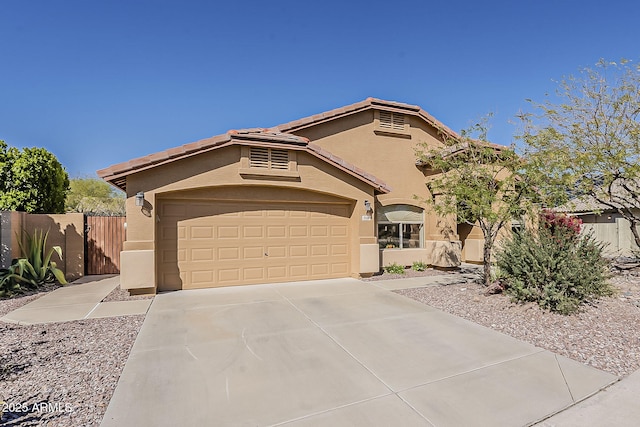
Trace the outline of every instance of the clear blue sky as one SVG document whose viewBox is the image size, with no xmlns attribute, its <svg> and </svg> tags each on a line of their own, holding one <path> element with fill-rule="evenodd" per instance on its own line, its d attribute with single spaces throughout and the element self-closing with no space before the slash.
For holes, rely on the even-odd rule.
<svg viewBox="0 0 640 427">
<path fill-rule="evenodd" d="M 509 145 L 516 128 L 509 123 L 520 109 L 527 108 L 526 98 L 541 100 L 556 87 L 553 82 L 603 58 L 640 60 L 640 2 L 579 0 L 469 1 L 400 0 L 388 1 L 297 1 L 29 0 L 0 0 L 0 137 L 13 147 L 42 146 L 55 153 L 72 177 L 94 174 L 97 169 L 237 128 L 268 127 L 363 100 L 370 96 L 419 105 L 457 132 L 488 112 L 494 112 L 490 141 Z"/>
</svg>

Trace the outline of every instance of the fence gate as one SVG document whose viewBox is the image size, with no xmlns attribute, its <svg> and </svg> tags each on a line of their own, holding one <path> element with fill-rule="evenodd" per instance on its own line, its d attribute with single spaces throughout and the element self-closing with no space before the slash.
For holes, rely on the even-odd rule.
<svg viewBox="0 0 640 427">
<path fill-rule="evenodd" d="M 87 275 L 106 274 L 118 274 L 120 271 L 120 253 L 123 249 L 123 244 L 125 240 L 125 217 L 113 217 L 85 216 L 85 234 L 86 238 L 85 259 L 85 269 Z"/>
</svg>

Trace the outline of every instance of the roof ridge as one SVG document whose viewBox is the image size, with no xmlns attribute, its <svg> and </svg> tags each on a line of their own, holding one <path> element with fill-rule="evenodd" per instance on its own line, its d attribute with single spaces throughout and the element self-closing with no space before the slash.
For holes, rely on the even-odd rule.
<svg viewBox="0 0 640 427">
<path fill-rule="evenodd" d="M 201 152 L 226 146 L 233 143 L 246 144 L 246 141 L 277 143 L 300 147 L 341 169 L 367 182 L 379 191 L 389 192 L 390 188 L 380 179 L 322 148 L 310 142 L 308 138 L 265 128 L 247 128 L 249 129 L 230 130 L 223 134 L 155 153 L 150 155 L 140 157 L 102 169 L 97 171 L 98 176 L 121 188 L 127 184 L 123 179 L 127 175 L 172 161 L 191 156 Z"/>
<path fill-rule="evenodd" d="M 405 110 L 410 114 L 422 117 L 428 123 L 440 132 L 451 138 L 457 139 L 461 136 L 419 106 L 395 101 L 384 100 L 379 98 L 369 97 L 364 100 L 346 106 L 340 107 L 317 114 L 298 119 L 272 127 L 271 129 L 276 129 L 282 132 L 290 133 L 305 127 L 321 123 L 330 119 L 355 113 L 367 109 L 379 107 L 384 107 Z"/>
</svg>

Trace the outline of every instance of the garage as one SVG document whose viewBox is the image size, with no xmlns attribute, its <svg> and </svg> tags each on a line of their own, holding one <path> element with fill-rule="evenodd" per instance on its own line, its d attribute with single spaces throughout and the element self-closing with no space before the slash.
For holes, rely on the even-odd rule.
<svg viewBox="0 0 640 427">
<path fill-rule="evenodd" d="M 349 203 L 336 203 L 231 201 L 217 200 L 164 199 L 159 204 L 157 266 L 159 291 L 186 289 L 346 277 L 350 272 L 350 246 L 349 225 L 352 209 Z"/>
</svg>

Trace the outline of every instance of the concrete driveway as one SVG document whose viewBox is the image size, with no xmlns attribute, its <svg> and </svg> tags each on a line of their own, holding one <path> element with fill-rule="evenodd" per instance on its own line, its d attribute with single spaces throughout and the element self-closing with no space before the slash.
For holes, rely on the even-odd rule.
<svg viewBox="0 0 640 427">
<path fill-rule="evenodd" d="M 617 380 L 613 376 L 475 324 L 447 314 L 391 292 L 383 282 L 363 282 L 352 279 L 335 280 L 186 291 L 162 294 L 155 297 L 106 413 L 102 426 L 264 426 L 275 425 L 298 426 L 392 426 L 526 426 L 579 401 Z"/>
</svg>

